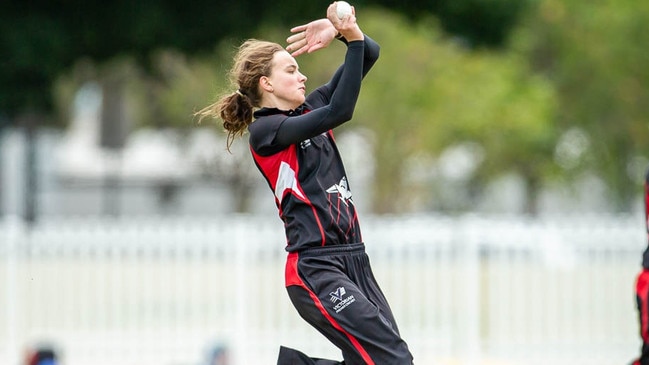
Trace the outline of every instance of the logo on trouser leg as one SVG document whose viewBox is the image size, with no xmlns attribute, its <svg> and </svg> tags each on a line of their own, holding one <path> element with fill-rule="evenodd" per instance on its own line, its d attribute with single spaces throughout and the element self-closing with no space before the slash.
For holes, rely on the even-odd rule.
<svg viewBox="0 0 649 365">
<path fill-rule="evenodd" d="M 335 304 L 333 308 L 337 314 L 356 300 L 353 295 L 347 296 L 349 297 L 344 297 L 346 293 L 345 287 L 339 287 L 335 291 L 330 293 L 330 298 L 331 302 Z"/>
</svg>

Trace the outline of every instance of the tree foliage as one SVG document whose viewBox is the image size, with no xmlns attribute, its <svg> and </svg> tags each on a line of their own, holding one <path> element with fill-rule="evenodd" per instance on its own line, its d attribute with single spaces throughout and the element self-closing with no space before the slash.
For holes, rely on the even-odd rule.
<svg viewBox="0 0 649 365">
<path fill-rule="evenodd" d="M 365 81 L 354 123 L 371 132 L 376 159 L 374 208 L 378 212 L 398 212 L 445 198 L 430 185 L 440 175 L 439 162 L 448 152 L 469 146 L 476 166 L 468 172 L 469 189 L 477 195 L 488 182 L 509 171 L 521 176 L 528 190 L 526 211 L 535 212 L 536 193 L 555 176 L 575 177 L 586 171 L 597 173 L 609 185 L 620 210 L 628 210 L 639 175 L 649 161 L 646 152 L 649 147 L 649 91 L 648 54 L 643 47 L 649 40 L 649 3 L 631 0 L 588 2 L 577 0 L 519 0 L 361 1 L 352 2 L 363 11 L 360 21 L 364 29 L 382 45 L 382 57 Z M 329 1 L 295 2 L 246 0 L 227 2 L 157 0 L 100 2 L 35 0 L 0 2 L 0 120 L 18 120 L 21 113 L 35 110 L 50 114 L 53 105 L 66 106 L 79 84 L 125 71 L 128 76 L 127 88 L 139 122 L 154 126 L 190 126 L 192 111 L 232 88 L 225 77 L 234 48 L 244 37 L 257 36 L 283 43 L 289 27 L 322 16 Z M 336 45 L 315 57 L 303 56 L 298 59 L 312 86 L 324 82 L 341 61 L 344 47 Z M 413 178 L 413 170 L 431 171 L 429 176 Z M 370 3 L 385 10 L 370 10 Z M 57 79 L 54 96 L 49 90 Z M 394 191 L 404 196 L 395 201 Z"/>
<path fill-rule="evenodd" d="M 52 97 L 49 91 L 56 77 L 70 69 L 78 59 L 88 58 L 95 62 L 104 62 L 116 57 L 125 56 L 133 57 L 139 65 L 148 69 L 152 53 L 161 48 L 169 48 L 194 54 L 211 50 L 218 40 L 232 32 L 244 35 L 258 25 L 250 15 L 256 10 L 252 1 L 235 1 L 227 2 L 205 1 L 182 2 L 174 1 L 136 1 L 116 0 L 108 2 L 69 0 L 63 1 L 37 0 L 26 2 L 16 1 L 2 2 L 0 6 L 0 48 L 3 53 L 0 63 L 0 111 L 9 115 L 15 115 L 28 110 L 38 110 L 48 113 L 52 107 Z"/>
<path fill-rule="evenodd" d="M 564 133 L 572 133 L 582 137 L 582 147 L 564 172 L 573 176 L 586 170 L 594 172 L 602 178 L 610 188 L 613 200 L 619 210 L 628 210 L 637 192 L 633 187 L 640 185 L 648 161 L 646 152 L 649 148 L 649 83 L 649 54 L 643 46 L 649 42 L 649 4 L 632 0 L 585 2 L 577 0 L 542 0 L 517 32 L 513 48 L 527 57 L 534 70 L 548 79 L 557 91 L 559 104 L 558 121 Z"/>
<path fill-rule="evenodd" d="M 160 48 L 169 48 L 187 54 L 210 52 L 217 43 L 228 36 L 247 37 L 263 24 L 273 24 L 287 27 L 324 16 L 324 11 L 329 2 L 324 0 L 301 2 L 298 7 L 294 1 L 280 0 L 272 2 L 256 0 L 221 1 L 129 0 L 95 1 L 91 0 L 35 0 L 31 1 L 0 1 L 0 114 L 12 116 L 28 111 L 51 112 L 53 99 L 50 91 L 56 76 L 68 71 L 79 58 L 89 58 L 96 62 L 102 62 L 117 56 L 127 55 L 135 58 L 139 64 L 148 68 L 151 64 L 151 55 Z M 501 42 L 519 12 L 521 2 L 517 0 L 447 0 L 430 3 L 426 1 L 407 2 L 387 0 L 371 1 L 358 0 L 355 5 L 362 8 L 371 5 L 381 5 L 403 11 L 413 19 L 435 12 L 448 21 L 449 29 L 468 39 L 471 43 L 493 45 Z M 483 29 L 471 29 L 479 23 Z"/>
<path fill-rule="evenodd" d="M 365 85 L 357 115 L 363 124 L 374 133 L 375 174 L 375 210 L 379 212 L 395 212 L 410 208 L 404 202 L 422 199 L 421 192 L 431 191 L 430 180 L 419 188 L 407 179 L 409 166 L 425 153 L 430 162 L 429 169 L 435 169 L 435 162 L 443 152 L 458 145 L 469 143 L 477 148 L 478 166 L 469 178 L 478 192 L 491 179 L 508 171 L 519 174 L 527 183 L 529 198 L 526 210 L 535 212 L 535 195 L 541 187 L 543 181 L 555 168 L 553 154 L 556 137 L 554 122 L 554 95 L 551 85 L 530 73 L 525 60 L 512 54 L 493 51 L 474 51 L 448 39 L 433 20 L 412 26 L 402 17 L 383 12 L 376 12 L 367 17 L 366 30 L 382 44 L 382 55 Z M 391 192 L 399 191 L 403 199 L 396 201 Z M 443 196 L 435 196 L 433 201 L 441 200 Z M 409 192 L 418 195 L 408 198 Z"/>
</svg>

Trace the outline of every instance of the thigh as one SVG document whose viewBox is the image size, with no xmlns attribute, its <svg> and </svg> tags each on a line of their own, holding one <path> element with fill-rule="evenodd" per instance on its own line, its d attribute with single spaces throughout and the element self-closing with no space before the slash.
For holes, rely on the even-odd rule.
<svg viewBox="0 0 649 365">
<path fill-rule="evenodd" d="M 350 277 L 362 291 L 369 301 L 371 301 L 378 309 L 385 321 L 389 322 L 393 330 L 399 333 L 399 331 L 394 316 L 386 298 L 381 289 L 372 271 L 369 258 L 365 253 L 352 258 L 353 262 L 352 263 L 354 269 L 350 271 Z"/>
<path fill-rule="evenodd" d="M 412 358 L 405 343 L 393 326 L 392 320 L 387 318 L 379 306 L 367 297 L 364 291 L 348 276 L 347 257 L 301 257 L 297 262 L 295 267 L 302 284 L 287 286 L 291 300 L 302 317 L 342 350 L 346 364 L 412 364 Z"/>
</svg>

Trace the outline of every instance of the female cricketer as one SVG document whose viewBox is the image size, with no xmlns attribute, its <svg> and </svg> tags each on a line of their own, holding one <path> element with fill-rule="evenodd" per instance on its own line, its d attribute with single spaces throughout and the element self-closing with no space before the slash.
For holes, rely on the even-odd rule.
<svg viewBox="0 0 649 365">
<path fill-rule="evenodd" d="M 637 307 L 639 316 L 640 332 L 642 341 L 641 354 L 639 358 L 633 362 L 633 365 L 649 365 L 649 244 L 643 253 L 642 268 L 636 279 L 636 293 Z M 644 190 L 645 216 L 645 225 L 647 233 L 647 237 L 649 242 L 649 169 L 645 177 Z"/>
<path fill-rule="evenodd" d="M 373 275 L 365 248 L 348 178 L 335 142 L 332 129 L 352 119 L 362 80 L 379 57 L 379 45 L 362 32 L 356 21 L 356 12 L 338 18 L 335 1 L 327 8 L 327 17 L 293 28 L 286 49 L 276 43 L 254 40 L 244 42 L 235 58 L 231 74 L 237 90 L 197 113 L 198 117 L 215 117 L 221 119 L 228 134 L 228 149 L 234 138 L 248 131 L 250 150 L 255 163 L 271 189 L 285 228 L 288 255 L 285 270 L 285 284 L 290 299 L 301 317 L 314 327 L 341 350 L 344 362 L 310 358 L 298 351 L 284 347 L 280 348 L 278 364 L 343 364 L 350 365 L 371 364 L 410 365 L 414 361 L 406 343 L 401 337 L 391 310 Z M 344 62 L 328 82 L 307 95 L 305 85 L 307 77 L 302 74 L 294 57 L 325 48 L 337 37 L 347 46 Z"/>
</svg>

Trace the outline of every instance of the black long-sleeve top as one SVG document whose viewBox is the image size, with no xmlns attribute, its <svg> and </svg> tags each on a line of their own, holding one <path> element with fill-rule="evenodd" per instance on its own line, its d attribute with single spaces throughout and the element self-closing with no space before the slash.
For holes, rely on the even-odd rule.
<svg viewBox="0 0 649 365">
<path fill-rule="evenodd" d="M 380 46 L 366 35 L 363 41 L 348 42 L 344 63 L 334 74 L 330 81 L 307 95 L 304 104 L 294 110 L 285 111 L 274 108 L 262 108 L 254 113 L 255 120 L 249 127 L 251 153 L 256 164 L 274 194 L 280 217 L 284 223 L 287 240 L 286 250 L 291 252 L 313 247 L 336 245 L 362 242 L 361 232 L 346 173 L 331 130 L 351 119 L 360 91 L 361 81 L 378 58 Z"/>
</svg>

